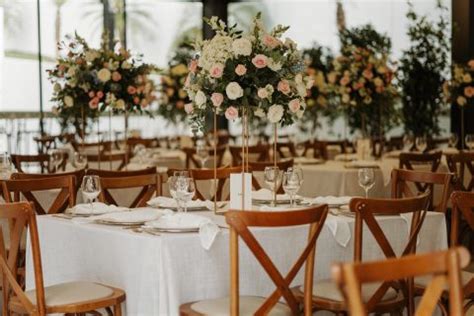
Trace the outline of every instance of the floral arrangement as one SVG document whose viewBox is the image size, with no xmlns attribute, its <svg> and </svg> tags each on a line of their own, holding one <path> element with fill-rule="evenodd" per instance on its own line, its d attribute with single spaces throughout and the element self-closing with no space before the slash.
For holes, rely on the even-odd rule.
<svg viewBox="0 0 474 316">
<path fill-rule="evenodd" d="M 352 40 L 345 40 L 341 53 L 333 62 L 334 69 L 327 75 L 331 90 L 338 99 L 349 120 L 349 124 L 352 130 L 360 129 L 367 136 L 383 135 L 383 128 L 392 126 L 396 117 L 394 101 L 398 93 L 393 81 L 394 77 L 394 72 L 389 63 L 388 53 L 389 49 L 379 47 L 373 43 L 386 41 L 381 35 L 377 35 L 370 25 L 349 32 L 343 36 L 349 36 Z M 375 36 L 376 40 L 371 40 Z"/>
<path fill-rule="evenodd" d="M 189 69 L 190 73 L 186 80 L 185 87 L 192 102 L 185 104 L 185 110 L 189 115 L 195 131 L 202 130 L 206 114 L 214 111 L 218 114 L 224 114 L 228 120 L 235 120 L 244 113 L 251 119 L 255 117 L 265 118 L 271 123 L 286 125 L 292 124 L 294 120 L 302 117 L 306 106 L 304 100 L 308 89 L 312 84 L 303 76 L 304 66 L 295 42 L 288 38 L 283 41 L 282 37 L 288 28 L 278 25 L 268 33 L 263 26 L 260 14 L 256 14 L 249 34 L 243 35 L 241 31 L 237 30 L 235 25 L 230 27 L 216 17 L 206 21 L 216 33 L 213 39 L 197 42 L 195 46 L 199 53 L 199 57 L 190 61 Z"/>
<path fill-rule="evenodd" d="M 85 117 L 94 118 L 107 109 L 111 110 L 115 113 L 126 112 L 139 112 L 146 111 L 155 98 L 155 86 L 149 75 L 157 68 L 141 62 L 140 56 L 132 57 L 129 51 L 121 48 L 116 51 L 108 48 L 106 39 L 102 44 L 100 49 L 94 49 L 89 46 L 84 39 L 76 34 L 73 38 L 67 37 L 68 43 L 62 42 L 60 48 L 63 57 L 59 58 L 55 67 L 48 71 L 49 79 L 53 84 L 53 96 L 51 100 L 57 104 L 52 111 L 59 116 L 65 124 L 72 122 L 75 126 L 77 131 L 81 130 L 80 123 L 83 112 Z"/>
<path fill-rule="evenodd" d="M 461 64 L 454 65 L 453 70 L 453 76 L 451 81 L 446 81 L 443 87 L 444 94 L 447 101 L 453 102 L 461 107 L 474 105 L 474 85 L 473 81 L 474 75 L 474 58 L 465 65 Z"/>
<path fill-rule="evenodd" d="M 308 90 L 305 100 L 307 106 L 304 114 L 300 122 L 300 129 L 305 132 L 308 131 L 308 126 L 310 126 L 311 131 L 314 135 L 316 128 L 320 126 L 317 119 L 321 116 L 332 116 L 333 113 L 332 108 L 332 97 L 331 95 L 327 76 L 332 68 L 333 56 L 330 50 L 315 43 L 313 47 L 303 50 L 302 54 L 304 62 L 306 66 L 306 74 L 310 79 L 313 84 Z"/>
<path fill-rule="evenodd" d="M 183 42 L 178 49 L 174 56 L 170 59 L 167 69 L 161 72 L 161 83 L 158 88 L 159 93 L 158 104 L 159 106 L 157 111 L 158 115 L 175 124 L 186 117 L 186 113 L 184 109 L 185 104 L 189 102 L 188 94 L 183 88 L 189 72 L 188 67 L 188 61 L 193 57 L 193 48 Z"/>
</svg>

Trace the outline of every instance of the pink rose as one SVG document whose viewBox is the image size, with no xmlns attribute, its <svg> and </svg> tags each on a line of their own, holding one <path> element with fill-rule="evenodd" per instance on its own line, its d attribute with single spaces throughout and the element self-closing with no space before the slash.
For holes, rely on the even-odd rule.
<svg viewBox="0 0 474 316">
<path fill-rule="evenodd" d="M 188 73 L 188 75 L 185 80 L 184 87 L 189 87 L 191 82 L 191 77 Z"/>
<path fill-rule="evenodd" d="M 90 98 L 94 98 L 95 96 L 95 95 L 94 91 L 90 91 L 88 94 L 88 95 Z"/>
<path fill-rule="evenodd" d="M 301 107 L 300 100 L 298 99 L 294 99 L 289 102 L 289 108 L 292 113 L 294 113 L 298 112 Z"/>
<path fill-rule="evenodd" d="M 139 97 L 134 97 L 133 100 L 134 104 L 139 104 L 140 100 Z"/>
<path fill-rule="evenodd" d="M 340 80 L 340 84 L 343 86 L 347 85 L 350 81 L 350 78 L 346 76 L 342 77 Z"/>
<path fill-rule="evenodd" d="M 98 108 L 99 100 L 97 97 L 94 98 L 89 101 L 89 107 L 92 109 L 96 109 Z"/>
<path fill-rule="evenodd" d="M 112 80 L 116 82 L 121 80 L 122 77 L 120 73 L 116 71 L 115 70 L 112 74 Z"/>
<path fill-rule="evenodd" d="M 281 43 L 279 40 L 274 37 L 270 35 L 266 34 L 265 36 L 264 34 L 263 41 L 264 45 L 265 45 L 268 47 L 273 49 L 279 46 Z"/>
<path fill-rule="evenodd" d="M 366 79 L 371 80 L 373 77 L 373 72 L 369 69 L 365 69 L 362 74 L 363 74 L 363 75 Z"/>
<path fill-rule="evenodd" d="M 291 90 L 290 91 L 290 86 L 288 81 L 286 80 L 282 80 L 278 83 L 277 90 L 285 94 L 289 94 Z"/>
<path fill-rule="evenodd" d="M 257 92 L 257 94 L 259 98 L 264 99 L 268 97 L 269 95 L 268 91 L 266 90 L 268 89 L 263 88 L 259 88 Z"/>
<path fill-rule="evenodd" d="M 211 100 L 213 104 L 215 107 L 219 107 L 222 103 L 224 99 L 224 98 L 223 94 L 219 93 L 212 93 L 211 98 Z"/>
<path fill-rule="evenodd" d="M 474 87 L 470 86 L 469 86 L 464 89 L 464 93 L 466 97 L 471 98 L 474 96 Z"/>
<path fill-rule="evenodd" d="M 263 68 L 267 66 L 267 58 L 266 56 L 262 54 L 257 54 L 252 60 L 252 62 L 256 68 Z"/>
<path fill-rule="evenodd" d="M 238 111 L 235 107 L 231 106 L 225 111 L 225 117 L 229 120 L 233 120 L 237 118 L 238 118 Z"/>
<path fill-rule="evenodd" d="M 96 96 L 100 99 L 104 97 L 104 93 L 102 91 L 98 91 L 96 95 Z"/>
<path fill-rule="evenodd" d="M 246 74 L 247 70 L 247 68 L 242 64 L 238 64 L 236 68 L 235 67 L 235 72 L 238 76 L 242 76 Z"/>
<path fill-rule="evenodd" d="M 189 114 L 193 112 L 194 108 L 192 103 L 188 103 L 184 105 L 184 109 L 187 114 Z"/>
<path fill-rule="evenodd" d="M 137 91 L 136 87 L 130 85 L 130 86 L 127 87 L 127 92 L 131 95 L 135 94 Z"/>
<path fill-rule="evenodd" d="M 189 71 L 193 73 L 195 73 L 197 69 L 198 65 L 198 61 L 196 59 L 192 59 L 189 65 Z"/>
<path fill-rule="evenodd" d="M 214 78 L 218 78 L 222 77 L 224 68 L 222 64 L 216 64 L 212 66 L 210 70 L 210 76 Z"/>
</svg>

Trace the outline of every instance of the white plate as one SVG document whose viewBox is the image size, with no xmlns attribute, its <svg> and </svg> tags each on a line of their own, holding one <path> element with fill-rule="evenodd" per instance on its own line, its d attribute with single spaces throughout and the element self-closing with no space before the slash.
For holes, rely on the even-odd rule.
<svg viewBox="0 0 474 316">
<path fill-rule="evenodd" d="M 183 233 L 198 232 L 199 230 L 199 228 L 193 227 L 185 228 L 187 227 L 177 228 L 157 227 L 156 226 L 152 227 L 146 227 L 145 225 L 144 229 L 145 231 L 149 231 L 151 233 L 158 233 L 162 232 L 175 233 Z"/>
</svg>

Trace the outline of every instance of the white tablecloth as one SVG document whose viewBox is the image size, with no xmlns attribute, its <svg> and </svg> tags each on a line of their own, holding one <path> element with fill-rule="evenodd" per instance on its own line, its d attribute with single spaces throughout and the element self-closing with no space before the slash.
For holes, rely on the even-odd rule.
<svg viewBox="0 0 474 316">
<path fill-rule="evenodd" d="M 78 279 L 101 282 L 124 289 L 127 295 L 125 310 L 127 315 L 178 315 L 178 308 L 181 303 L 202 299 L 219 297 L 228 294 L 229 286 L 229 250 L 228 229 L 223 229 L 208 252 L 202 248 L 197 234 L 164 234 L 158 236 L 136 233 L 116 227 L 93 224 L 77 224 L 65 219 L 48 216 L 39 216 L 38 223 L 43 265 L 44 281 L 46 285 Z M 254 229 L 255 234 L 279 269 L 284 272 L 288 271 L 307 242 L 307 227 L 300 227 L 273 229 Z M 351 261 L 353 256 L 353 235 L 347 247 L 340 246 L 327 226 L 323 229 L 317 244 L 317 252 L 315 274 L 316 279 L 326 278 L 330 277 L 330 263 L 337 261 Z M 273 285 L 242 241 L 240 247 L 240 286 L 241 294 L 256 295 L 266 295 L 274 290 Z M 447 248 L 446 228 L 443 214 L 430 212 L 422 229 L 418 246 L 419 252 L 424 252 Z M 392 243 L 396 253 L 400 252 L 407 238 L 408 225 L 406 221 L 399 217 L 380 217 L 380 223 L 382 228 Z M 364 259 L 382 258 L 382 253 L 368 232 L 365 232 Z M 30 250 L 28 246 L 27 275 L 27 289 L 34 286 Z M 328 224 L 335 221 L 347 222 L 352 235 L 354 221 L 352 217 L 336 217 L 328 215 Z M 217 219 L 221 225 L 225 219 L 221 216 L 216 217 L 207 211 L 206 215 Z M 302 284 L 302 272 L 293 284 Z"/>
</svg>

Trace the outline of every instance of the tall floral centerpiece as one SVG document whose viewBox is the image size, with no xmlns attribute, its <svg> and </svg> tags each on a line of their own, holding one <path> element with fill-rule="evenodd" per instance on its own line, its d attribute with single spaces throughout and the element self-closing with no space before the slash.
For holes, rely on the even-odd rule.
<svg viewBox="0 0 474 316">
<path fill-rule="evenodd" d="M 304 75 L 304 67 L 300 53 L 297 49 L 295 42 L 288 38 L 282 38 L 288 27 L 279 25 L 268 31 L 264 28 L 260 13 L 256 15 L 248 33 L 237 30 L 237 26 L 228 26 L 216 17 L 206 21 L 216 33 L 212 39 L 198 42 L 195 44 L 199 57 L 190 61 L 189 68 L 190 72 L 186 81 L 185 86 L 191 101 L 185 105 L 185 110 L 189 115 L 195 131 L 203 130 L 205 118 L 209 112 L 215 115 L 224 115 L 229 120 L 234 120 L 241 117 L 243 122 L 243 170 L 248 156 L 245 150 L 248 133 L 248 122 L 254 117 L 264 118 L 274 125 L 275 141 L 276 146 L 277 125 L 290 125 L 297 119 L 301 118 L 306 107 L 304 99 L 309 85 Z"/>
<path fill-rule="evenodd" d="M 109 110 L 115 113 L 148 112 L 148 108 L 155 98 L 155 86 L 149 75 L 155 70 L 154 66 L 142 63 L 140 56 L 132 56 L 130 52 L 122 48 L 115 50 L 109 49 L 105 40 L 99 49 L 91 48 L 81 36 L 67 37 L 67 42 L 62 42 L 60 46 L 61 56 L 53 69 L 48 70 L 49 78 L 53 85 L 54 89 L 52 101 L 56 103 L 54 111 L 65 123 L 73 122 L 76 132 L 80 132 L 84 140 L 86 117 L 97 118 L 101 112 Z"/>
<path fill-rule="evenodd" d="M 364 137 L 383 135 L 387 127 L 392 127 L 397 118 L 395 106 L 395 99 L 397 96 L 397 91 L 393 82 L 394 76 L 394 70 L 390 65 L 386 52 L 378 52 L 369 45 L 360 46 L 351 44 L 342 48 L 342 54 L 333 61 L 334 69 L 328 76 L 328 80 L 331 86 L 332 92 L 337 96 L 339 101 L 347 116 L 349 125 L 353 131 L 360 130 Z"/>
<path fill-rule="evenodd" d="M 176 124 L 181 121 L 186 117 L 185 104 L 189 102 L 188 95 L 184 88 L 184 85 L 189 72 L 188 67 L 188 63 L 193 55 L 193 48 L 186 44 L 182 44 L 178 49 L 174 55 L 169 61 L 167 69 L 161 71 L 161 82 L 158 87 L 159 96 L 158 99 L 158 107 L 157 114 L 173 124 Z"/>
<path fill-rule="evenodd" d="M 450 101 L 459 106 L 461 111 L 461 148 L 464 149 L 465 136 L 464 119 L 464 108 L 467 106 L 474 106 L 474 58 L 466 64 L 457 64 L 453 66 L 453 75 L 451 80 L 444 83 L 443 88 L 446 101 Z"/>
</svg>

